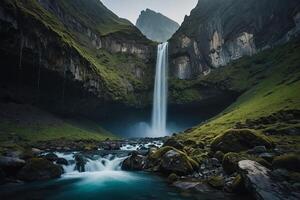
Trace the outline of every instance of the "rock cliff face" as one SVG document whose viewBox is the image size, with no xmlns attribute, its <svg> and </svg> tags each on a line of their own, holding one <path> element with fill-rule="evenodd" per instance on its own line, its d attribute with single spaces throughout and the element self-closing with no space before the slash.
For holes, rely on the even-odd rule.
<svg viewBox="0 0 300 200">
<path fill-rule="evenodd" d="M 0 60 L 4 67 L 1 70 L 1 98 L 38 104 L 68 113 L 77 113 L 90 115 L 97 108 L 103 111 L 108 104 L 119 104 L 131 106 L 146 105 L 151 84 L 153 55 L 155 55 L 155 46 L 141 34 L 139 30 L 127 21 L 119 18 L 103 6 L 101 2 L 96 0 L 87 1 L 79 0 L 54 1 L 50 0 L 28 1 L 11 1 L 5 0 L 0 3 L 0 26 L 1 42 L 0 49 L 1 53 Z"/>
<path fill-rule="evenodd" d="M 136 25 L 146 37 L 154 41 L 160 42 L 164 42 L 171 38 L 172 35 L 178 30 L 179 26 L 180 25 L 176 22 L 159 13 L 156 12 L 149 9 L 144 10 L 146 11 L 142 11 L 136 23 Z"/>
<path fill-rule="evenodd" d="M 170 40 L 171 72 L 173 76 L 182 79 L 191 79 L 196 77 L 201 74 L 205 74 L 209 73 L 211 68 L 215 68 L 227 65 L 230 61 L 238 59 L 244 56 L 251 56 L 260 51 L 288 41 L 292 38 L 299 34 L 300 8 L 300 2 L 296 0 L 289 0 L 285 1 L 277 0 L 272 1 L 264 0 L 258 2 L 254 0 L 245 1 L 241 0 L 199 0 L 198 4 L 189 17 L 186 17 L 184 22 L 180 28 Z"/>
</svg>

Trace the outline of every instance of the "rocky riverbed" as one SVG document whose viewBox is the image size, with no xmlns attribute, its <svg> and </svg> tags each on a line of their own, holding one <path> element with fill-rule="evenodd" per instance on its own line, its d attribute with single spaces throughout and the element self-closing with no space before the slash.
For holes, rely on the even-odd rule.
<svg viewBox="0 0 300 200">
<path fill-rule="evenodd" d="M 167 137 L 163 138 L 142 138 L 113 141 L 108 140 L 101 142 L 84 141 L 70 142 L 60 141 L 36 144 L 35 148 L 23 150 L 7 150 L 0 158 L 0 178 L 2 186 L 11 185 L 25 185 L 29 182 L 50 180 L 59 178 L 69 173 L 82 173 L 106 170 L 120 170 L 134 172 L 143 171 L 155 175 L 161 176 L 167 184 L 184 192 L 196 194 L 204 194 L 215 193 L 229 195 L 231 199 L 239 195 L 252 199 L 300 199 L 300 180 L 299 176 L 300 162 L 299 156 L 295 154 L 288 154 L 278 148 L 267 138 L 260 138 L 249 130 L 228 132 L 209 144 L 192 141 L 182 141 Z"/>
</svg>

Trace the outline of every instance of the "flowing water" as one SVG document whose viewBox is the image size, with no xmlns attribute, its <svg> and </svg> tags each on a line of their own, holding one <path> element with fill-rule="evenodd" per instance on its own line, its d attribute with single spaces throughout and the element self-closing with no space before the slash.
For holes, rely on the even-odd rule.
<svg viewBox="0 0 300 200">
<path fill-rule="evenodd" d="M 129 172 L 121 170 L 121 162 L 128 157 L 127 156 L 121 155 L 108 155 L 104 156 L 96 155 L 85 155 L 88 157 L 86 167 L 86 172 L 80 173 L 74 169 L 74 153 L 55 153 L 60 157 L 65 158 L 71 164 L 63 167 L 65 172 L 62 177 L 62 178 L 50 181 L 11 185 L 8 185 L 0 187 L 0 199 L 19 200 L 28 199 L 41 200 L 39 199 L 52 200 L 68 200 L 66 199 L 79 200 L 85 199 L 92 200 L 121 200 L 125 199 L 136 200 L 191 200 L 195 199 L 204 200 L 216 200 L 231 199 L 224 196 L 223 192 L 214 191 L 206 193 L 185 192 L 183 193 L 175 188 L 167 184 L 166 180 L 158 176 L 143 172 Z"/>
<path fill-rule="evenodd" d="M 168 88 L 167 84 L 168 74 L 167 76 L 168 68 L 168 44 L 166 41 L 165 43 L 159 44 L 158 47 L 157 55 L 156 72 L 155 76 L 154 95 L 153 100 L 152 123 L 152 137 L 165 136 L 167 133 L 166 125 L 167 117 L 167 98 L 168 92 L 167 88 Z"/>
</svg>

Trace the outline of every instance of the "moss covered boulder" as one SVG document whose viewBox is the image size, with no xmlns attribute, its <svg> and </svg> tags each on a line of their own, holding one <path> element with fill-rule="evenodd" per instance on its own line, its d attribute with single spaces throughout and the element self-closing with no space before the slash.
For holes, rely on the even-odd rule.
<svg viewBox="0 0 300 200">
<path fill-rule="evenodd" d="M 245 156 L 242 155 L 237 153 L 231 152 L 226 154 L 225 154 L 223 159 L 222 166 L 224 170 L 227 174 L 231 174 L 237 171 L 238 169 L 238 162 L 242 160 L 246 159 Z"/>
<path fill-rule="evenodd" d="M 159 171 L 167 173 L 175 173 L 179 175 L 186 175 L 191 173 L 199 167 L 198 163 L 191 158 L 183 152 L 179 150 L 172 147 L 166 146 L 148 155 L 147 162 L 147 167 L 156 170 L 154 171 Z"/>
<path fill-rule="evenodd" d="M 172 183 L 177 181 L 178 179 L 179 181 L 179 178 L 177 174 L 173 173 L 171 173 L 168 177 L 168 182 Z"/>
<path fill-rule="evenodd" d="M 145 157 L 141 155 L 138 155 L 138 152 L 134 151 L 135 152 L 132 152 L 130 156 L 123 161 L 122 166 L 121 166 L 123 170 L 134 171 L 143 170 L 145 165 Z"/>
<path fill-rule="evenodd" d="M 233 130 L 229 130 L 223 134 L 215 138 L 211 144 L 211 147 L 213 151 L 222 151 L 223 153 L 234 152 L 240 152 L 246 150 L 251 149 L 257 146 L 265 146 L 266 148 L 270 148 L 274 147 L 274 144 L 271 139 L 252 130 L 246 129 L 231 129 Z"/>
<path fill-rule="evenodd" d="M 46 159 L 42 158 L 34 158 L 27 161 L 25 166 L 22 168 L 18 174 L 18 178 L 21 180 L 26 181 L 30 181 L 45 180 L 50 179 L 59 178 L 63 172 L 63 170 L 61 166 L 54 164 Z"/>
<path fill-rule="evenodd" d="M 285 154 L 287 155 L 282 155 L 274 158 L 274 159 L 272 163 L 273 168 L 278 169 L 278 168 L 282 169 L 286 169 L 291 171 L 300 172 L 300 156 L 295 154 Z"/>
<path fill-rule="evenodd" d="M 176 140 L 176 139 L 172 137 L 173 138 L 168 138 L 170 139 L 166 140 L 163 146 L 165 147 L 170 146 L 168 147 L 173 147 L 179 150 L 182 150 L 184 147 L 183 143 L 181 142 L 183 141 Z"/>
<path fill-rule="evenodd" d="M 217 189 L 222 189 L 224 186 L 225 182 L 224 177 L 220 176 L 213 176 L 208 179 L 208 184 L 213 187 Z"/>
</svg>

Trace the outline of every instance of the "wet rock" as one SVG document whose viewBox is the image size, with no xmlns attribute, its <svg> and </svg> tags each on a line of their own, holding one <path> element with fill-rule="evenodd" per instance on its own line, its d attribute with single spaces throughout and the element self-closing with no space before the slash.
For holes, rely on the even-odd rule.
<svg viewBox="0 0 300 200">
<path fill-rule="evenodd" d="M 25 161 L 21 159 L 12 157 L 0 156 L 0 168 L 6 173 L 4 174 L 10 175 L 14 175 L 25 165 Z"/>
<path fill-rule="evenodd" d="M 166 173 L 175 173 L 179 175 L 186 175 L 192 173 L 194 170 L 199 168 L 199 167 L 198 163 L 181 151 L 169 146 L 166 146 L 152 152 L 148 154 L 147 158 L 146 167 L 147 169 L 151 169 L 153 171 L 160 171 Z"/>
<path fill-rule="evenodd" d="M 240 172 L 245 181 L 245 185 L 248 191 L 252 193 L 252 194 L 256 199 L 267 200 L 271 199 L 274 200 L 281 200 L 285 199 L 294 200 L 299 199 L 299 195 L 290 191 L 284 187 L 279 183 L 274 181 L 275 180 L 271 178 L 270 174 L 270 170 L 269 170 L 258 163 L 254 161 L 247 160 L 243 160 L 238 163 L 239 169 Z"/>
<path fill-rule="evenodd" d="M 252 152 L 256 154 L 265 153 L 267 150 L 265 146 L 264 146 L 255 146 L 252 151 L 254 151 Z"/>
<path fill-rule="evenodd" d="M 230 180 L 226 180 L 225 187 L 224 186 L 225 191 L 233 193 L 238 193 L 238 194 L 242 193 L 246 193 L 246 189 L 245 186 L 244 181 L 241 175 L 238 175 L 234 177 L 230 177 Z"/>
<path fill-rule="evenodd" d="M 227 174 L 231 174 L 237 171 L 238 169 L 238 162 L 244 159 L 240 154 L 236 153 L 228 153 L 226 154 L 225 154 L 222 164 L 222 166 L 224 170 Z"/>
<path fill-rule="evenodd" d="M 56 162 L 57 164 L 62 165 L 66 165 L 67 166 L 69 164 L 67 160 L 63 158 L 58 158 Z"/>
<path fill-rule="evenodd" d="M 165 142 L 163 146 L 164 147 L 168 146 L 173 147 L 179 150 L 181 150 L 185 147 L 184 146 L 181 141 L 178 141 L 173 138 L 170 138 L 166 141 Z"/>
<path fill-rule="evenodd" d="M 163 171 L 172 172 L 173 172 L 177 174 L 184 175 L 190 174 L 194 169 L 193 165 L 197 165 L 194 161 L 184 154 L 174 150 L 170 150 L 164 154 L 162 158 L 162 161 L 160 166 Z"/>
<path fill-rule="evenodd" d="M 293 171 L 300 172 L 300 156 L 295 154 L 286 154 L 281 156 L 275 157 L 272 164 L 273 168 L 277 169 L 280 168 L 289 170 Z"/>
<path fill-rule="evenodd" d="M 173 173 L 169 175 L 168 178 L 168 182 L 172 183 L 178 181 L 179 180 L 179 176 L 177 174 Z"/>
<path fill-rule="evenodd" d="M 213 176 L 209 178 L 207 182 L 208 182 L 209 185 L 217 189 L 222 189 L 224 186 L 224 177 L 220 176 Z"/>
<path fill-rule="evenodd" d="M 182 190 L 190 190 L 199 192 L 204 193 L 211 192 L 212 190 L 209 186 L 201 182 L 185 181 L 176 181 L 178 182 L 174 182 L 173 185 L 174 186 Z"/>
<path fill-rule="evenodd" d="M 122 165 L 122 169 L 125 170 L 135 171 L 138 170 L 143 170 L 145 167 L 145 157 L 140 155 L 135 151 L 133 152 L 132 152 L 130 156 L 123 161 Z"/>
<path fill-rule="evenodd" d="M 269 162 L 272 163 L 273 160 L 275 156 L 275 154 L 271 153 L 263 153 L 259 155 L 259 157 L 264 159 Z"/>
<path fill-rule="evenodd" d="M 56 154 L 52 153 L 49 153 L 45 155 L 44 158 L 52 162 L 53 162 L 57 161 L 58 157 Z"/>
<path fill-rule="evenodd" d="M 215 159 L 216 157 L 221 163 L 224 157 L 224 153 L 220 151 L 217 151 L 214 155 Z"/>
<path fill-rule="evenodd" d="M 26 181 L 30 181 L 45 180 L 56 178 L 59 178 L 63 172 L 63 169 L 58 165 L 54 164 L 48 160 L 43 158 L 34 158 L 27 161 L 25 166 L 21 169 L 17 176 L 20 180 Z"/>
<path fill-rule="evenodd" d="M 102 148 L 105 150 L 120 150 L 121 146 L 119 143 L 115 142 L 111 142 L 107 141 L 108 142 L 104 142 L 102 145 Z"/>
<path fill-rule="evenodd" d="M 84 156 L 80 154 L 76 154 L 74 157 L 75 161 L 75 170 L 79 171 L 80 172 L 85 172 L 85 166 L 87 162 L 87 160 Z"/>
<path fill-rule="evenodd" d="M 222 135 L 215 138 L 212 142 L 211 147 L 213 151 L 222 151 L 223 153 L 232 152 L 238 152 L 254 148 L 256 146 L 264 146 L 268 148 L 270 148 L 274 147 L 274 145 L 272 141 L 266 136 L 257 133 L 251 130 L 245 129 L 234 129 L 226 132 Z"/>
</svg>

